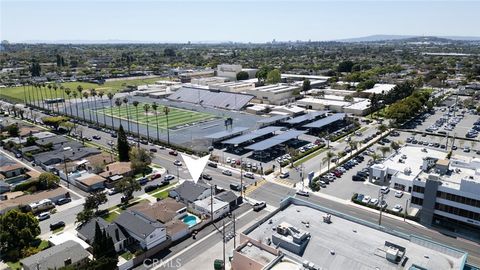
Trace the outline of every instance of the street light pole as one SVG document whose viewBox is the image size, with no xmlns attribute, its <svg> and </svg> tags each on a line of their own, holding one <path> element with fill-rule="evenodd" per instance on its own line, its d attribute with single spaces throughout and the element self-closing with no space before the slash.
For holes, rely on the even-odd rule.
<svg viewBox="0 0 480 270">
<path fill-rule="evenodd" d="M 408 213 L 407 209 L 408 205 L 409 199 L 407 199 L 405 205 L 404 222 L 405 220 L 406 222 L 406 217 Z"/>
</svg>

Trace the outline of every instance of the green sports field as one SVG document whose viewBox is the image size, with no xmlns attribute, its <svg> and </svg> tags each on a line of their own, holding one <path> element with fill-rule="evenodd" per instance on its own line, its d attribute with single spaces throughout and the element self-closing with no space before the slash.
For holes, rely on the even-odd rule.
<svg viewBox="0 0 480 270">
<path fill-rule="evenodd" d="M 168 120 L 170 129 L 183 125 L 198 122 L 210 120 L 217 118 L 215 115 L 211 114 L 170 107 L 169 108 Z M 138 121 L 140 124 L 147 125 L 155 129 L 156 127 L 156 121 L 158 118 L 158 127 L 161 129 L 167 129 L 167 118 L 164 112 L 164 106 L 159 105 L 157 109 L 157 116 L 156 118 L 154 110 L 150 108 L 147 115 L 143 107 L 145 103 L 140 103 L 138 106 Z M 127 121 L 127 107 L 123 105 L 119 107 L 114 106 L 113 109 L 109 107 L 97 110 L 99 115 L 104 114 L 110 118 L 112 111 L 114 118 L 120 119 L 123 121 Z M 137 123 L 137 117 L 136 108 L 132 105 L 128 105 L 128 112 L 131 123 Z"/>
</svg>

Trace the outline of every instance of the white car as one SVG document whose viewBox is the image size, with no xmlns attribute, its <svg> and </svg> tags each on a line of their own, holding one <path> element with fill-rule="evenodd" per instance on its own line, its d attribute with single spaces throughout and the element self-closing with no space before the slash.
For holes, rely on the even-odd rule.
<svg viewBox="0 0 480 270">
<path fill-rule="evenodd" d="M 229 176 L 232 176 L 232 172 L 229 170 L 224 170 L 223 169 L 222 174 Z"/>
<path fill-rule="evenodd" d="M 307 197 L 309 196 L 309 192 L 308 191 L 300 190 L 299 190 L 295 193 L 298 195 Z"/>
<path fill-rule="evenodd" d="M 371 198 L 371 196 L 364 196 L 363 200 L 362 198 L 362 203 L 365 203 L 366 204 L 370 202 Z"/>
<path fill-rule="evenodd" d="M 50 218 L 50 216 L 49 212 L 43 212 L 39 214 L 37 218 L 39 219 L 37 220 L 43 221 L 41 220 L 45 220 L 49 218 Z"/>
<path fill-rule="evenodd" d="M 400 198 L 402 197 L 404 193 L 402 192 L 404 191 L 395 191 L 395 197 Z"/>
<path fill-rule="evenodd" d="M 178 160 L 175 160 L 174 163 L 174 165 L 178 166 L 182 166 L 182 162 Z"/>
<path fill-rule="evenodd" d="M 231 159 L 231 164 L 235 164 L 236 163 L 236 159 L 234 158 Z"/>
<path fill-rule="evenodd" d="M 403 209 L 401 205 L 397 204 L 392 208 L 392 211 L 398 213 L 402 211 Z"/>
<path fill-rule="evenodd" d="M 382 186 L 380 190 L 382 192 L 380 193 L 387 194 L 390 190 L 388 186 Z"/>
<path fill-rule="evenodd" d="M 369 203 L 369 204 L 373 205 L 377 205 L 379 201 L 377 198 L 372 198 Z"/>
<path fill-rule="evenodd" d="M 231 161 L 230 157 L 227 157 L 226 159 L 226 163 L 230 163 Z"/>
<path fill-rule="evenodd" d="M 254 174 L 250 172 L 245 172 L 243 176 L 247 178 L 254 179 Z"/>
</svg>

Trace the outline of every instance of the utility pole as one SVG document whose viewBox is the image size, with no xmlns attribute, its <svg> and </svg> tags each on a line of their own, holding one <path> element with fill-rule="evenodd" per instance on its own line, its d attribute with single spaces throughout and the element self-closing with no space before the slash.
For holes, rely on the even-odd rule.
<svg viewBox="0 0 480 270">
<path fill-rule="evenodd" d="M 223 263 L 224 267 L 223 267 L 225 270 L 225 265 L 226 261 L 225 256 L 226 243 L 225 232 L 225 221 L 223 220 L 222 237 L 224 238 L 222 240 L 223 244 Z"/>
<path fill-rule="evenodd" d="M 383 206 L 382 206 L 384 198 L 384 194 L 379 191 L 380 193 L 380 197 L 379 195 L 380 199 L 379 202 L 380 206 L 380 210 L 379 221 L 379 227 L 381 224 L 382 214 L 383 210 Z"/>
<path fill-rule="evenodd" d="M 240 158 L 240 165 L 241 169 L 240 178 L 241 183 L 240 192 L 240 197 L 244 198 L 243 197 L 243 188 L 244 190 L 243 185 L 243 160 L 244 159 Z"/>
<path fill-rule="evenodd" d="M 210 197 L 211 211 L 211 220 L 212 224 L 214 220 L 213 217 L 213 212 L 214 214 L 213 209 L 213 186 L 211 186 L 211 193 Z"/>
<path fill-rule="evenodd" d="M 65 153 L 63 156 L 65 171 L 66 178 L 67 184 L 67 188 L 69 188 L 69 183 L 68 170 L 66 161 L 65 157 Z"/>
<path fill-rule="evenodd" d="M 408 198 L 405 203 L 405 208 L 404 219 L 404 223 L 406 221 L 406 217 L 408 213 L 407 209 L 409 200 Z"/>
<path fill-rule="evenodd" d="M 236 247 L 236 221 L 235 214 L 232 214 L 233 220 L 233 234 L 234 246 L 234 250 Z"/>
</svg>

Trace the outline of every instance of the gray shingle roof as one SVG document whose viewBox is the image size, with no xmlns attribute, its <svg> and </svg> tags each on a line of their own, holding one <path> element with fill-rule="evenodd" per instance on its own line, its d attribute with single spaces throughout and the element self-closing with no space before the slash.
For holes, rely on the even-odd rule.
<svg viewBox="0 0 480 270">
<path fill-rule="evenodd" d="M 40 269 L 38 270 L 56 269 L 65 266 L 65 260 L 70 259 L 72 264 L 74 264 L 88 257 L 90 254 L 86 251 L 83 248 L 80 244 L 72 240 L 69 240 L 59 245 L 48 248 L 34 255 L 28 257 L 20 261 L 23 266 L 30 269 Z"/>
<path fill-rule="evenodd" d="M 188 202 L 192 202 L 196 200 L 205 190 L 210 189 L 208 186 L 197 183 L 196 184 L 192 181 L 184 181 L 184 182 L 173 190 L 172 194 L 175 194 L 179 196 L 183 201 Z"/>
<path fill-rule="evenodd" d="M 95 225 L 97 221 L 101 230 L 105 230 L 110 237 L 112 237 L 113 242 L 116 243 L 120 242 L 126 239 L 125 235 L 123 234 L 122 230 L 119 229 L 118 225 L 114 223 L 110 223 L 106 222 L 103 218 L 95 218 L 84 224 L 77 230 L 79 234 L 85 237 L 88 243 L 92 243 L 94 239 L 95 233 Z M 117 236 L 117 231 L 118 233 L 118 239 Z"/>
<path fill-rule="evenodd" d="M 53 145 L 65 143 L 69 141 L 68 139 L 62 136 L 53 136 L 55 137 L 50 137 L 36 140 L 36 144 L 39 145 L 46 145 L 50 143 L 54 144 Z"/>
<path fill-rule="evenodd" d="M 225 191 L 224 191 L 215 196 L 218 200 L 229 203 L 233 201 L 237 200 L 238 196 L 236 195 L 231 191 L 227 191 L 229 190 Z"/>
<path fill-rule="evenodd" d="M 158 228 L 165 228 L 165 225 L 137 211 L 133 210 L 128 210 L 121 213 L 115 221 L 116 224 L 121 227 L 128 231 L 133 233 L 138 236 L 142 238 L 146 238 L 154 231 Z"/>
</svg>

